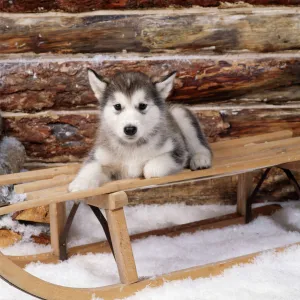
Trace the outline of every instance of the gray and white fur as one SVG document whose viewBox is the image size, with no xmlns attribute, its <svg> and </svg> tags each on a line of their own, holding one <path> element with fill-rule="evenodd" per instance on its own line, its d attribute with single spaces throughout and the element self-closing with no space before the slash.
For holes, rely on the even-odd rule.
<svg viewBox="0 0 300 300">
<path fill-rule="evenodd" d="M 162 81 L 153 83 L 147 75 L 139 72 L 126 72 L 118 74 L 108 82 L 96 74 L 93 70 L 88 70 L 88 76 L 91 87 L 100 104 L 100 122 L 95 144 L 77 176 L 69 186 L 71 192 L 97 187 L 111 180 L 144 176 L 145 178 L 160 177 L 175 173 L 187 167 L 193 170 L 208 168 L 211 166 L 212 156 L 211 150 L 195 115 L 188 109 L 182 106 L 168 106 L 165 101 L 172 89 L 176 73 L 174 72 L 165 77 Z"/>
</svg>

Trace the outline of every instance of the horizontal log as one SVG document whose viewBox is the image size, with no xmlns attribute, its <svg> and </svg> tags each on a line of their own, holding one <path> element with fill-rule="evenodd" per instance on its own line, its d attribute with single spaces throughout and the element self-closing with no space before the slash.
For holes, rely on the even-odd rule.
<svg viewBox="0 0 300 300">
<path fill-rule="evenodd" d="M 163 8 L 173 6 L 178 8 L 183 7 L 200 6 L 207 7 L 220 5 L 223 2 L 219 0 L 105 0 L 107 1 L 99 0 L 92 1 L 86 0 L 56 0 L 58 1 L 50 0 L 30 0 L 32 1 L 16 0 L 12 1 L 6 0 L 0 0 L 0 11 L 7 12 L 43 12 L 57 10 L 74 13 L 77 12 L 81 12 L 92 11 L 100 9 L 128 9 L 151 8 Z M 300 5 L 300 0 L 245 0 L 242 2 L 257 5 Z M 235 4 L 240 2 L 240 0 L 228 0 L 227 2 Z"/>
<path fill-rule="evenodd" d="M 283 7 L 279 9 L 273 7 L 261 8 L 251 8 L 224 9 L 212 8 L 204 10 L 200 8 L 194 8 L 182 10 L 175 9 L 142 11 L 127 11 L 106 12 L 100 11 L 75 15 L 62 13 L 32 14 L 24 15 L 0 13 L 0 32 L 1 36 L 0 53 L 23 53 L 27 52 L 42 53 L 95 53 L 120 52 L 124 51 L 131 52 L 162 52 L 168 50 L 176 50 L 176 53 L 183 52 L 197 53 L 201 50 L 210 49 L 218 53 L 230 50 L 245 50 L 261 52 L 269 52 L 300 49 L 300 11 L 293 8 Z"/>
<path fill-rule="evenodd" d="M 91 148 L 93 144 L 98 121 L 98 111 L 78 113 L 68 112 L 69 113 L 54 112 L 38 114 L 20 114 L 8 116 L 4 113 L 4 125 L 6 134 L 19 137 L 25 147 L 29 160 L 43 160 L 55 162 L 60 162 L 75 161 L 84 157 Z"/>
<path fill-rule="evenodd" d="M 172 56 L 161 55 L 144 57 L 140 55 L 104 56 L 88 56 L 84 55 L 68 57 L 64 55 L 56 56 L 24 56 L 22 60 L 13 55 L 0 57 L 0 107 L 1 111 L 30 112 L 52 109 L 64 109 L 93 108 L 97 106 L 97 101 L 93 95 L 88 83 L 87 74 L 87 68 L 93 68 L 105 77 L 109 78 L 119 71 L 138 71 L 145 72 L 155 80 L 174 70 L 178 70 L 174 92 L 170 98 L 170 102 L 175 102 L 220 105 L 240 105 L 267 104 L 271 105 L 300 104 L 300 54 L 295 52 L 288 54 L 252 54 L 218 55 Z"/>
<path fill-rule="evenodd" d="M 220 138 L 235 138 L 244 136 L 253 135 L 259 134 L 271 131 L 277 131 L 287 129 L 293 130 L 294 135 L 300 136 L 300 109 L 278 109 L 270 110 L 266 109 L 248 110 L 225 110 L 221 112 L 223 119 L 224 124 L 230 124 L 230 128 L 225 132 L 220 133 Z"/>
<path fill-rule="evenodd" d="M 91 148 L 94 142 L 94 138 L 98 122 L 98 111 L 80 112 L 52 112 L 47 113 L 29 114 L 25 114 L 3 113 L 5 130 L 8 135 L 17 137 L 24 145 L 27 152 L 28 159 L 32 161 L 51 162 L 62 162 L 77 161 L 83 158 Z M 206 111 L 202 112 L 198 112 L 198 116 L 202 121 L 211 140 L 216 140 L 223 131 L 226 131 L 229 125 L 223 122 L 221 115 L 218 111 Z"/>
<path fill-rule="evenodd" d="M 77 161 L 82 159 L 92 147 L 97 126 L 98 118 L 98 111 L 80 112 L 65 111 L 53 112 L 32 114 L 8 113 L 4 113 L 4 126 L 7 134 L 16 137 L 24 144 L 29 161 L 42 162 L 64 162 Z M 296 109 L 248 109 L 234 110 L 230 109 L 224 110 L 202 110 L 197 107 L 192 108 L 203 125 L 210 142 L 226 139 L 236 138 L 286 129 L 292 129 L 295 135 L 300 135 L 300 108 Z"/>
</svg>

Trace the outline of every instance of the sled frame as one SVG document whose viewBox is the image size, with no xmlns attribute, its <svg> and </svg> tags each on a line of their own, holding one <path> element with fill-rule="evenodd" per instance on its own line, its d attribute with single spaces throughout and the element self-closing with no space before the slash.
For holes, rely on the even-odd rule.
<svg viewBox="0 0 300 300">
<path fill-rule="evenodd" d="M 244 256 L 209 265 L 196 267 L 171 273 L 151 279 L 139 279 L 137 273 L 130 241 L 152 235 L 163 235 L 174 236 L 182 233 L 212 228 L 220 228 L 235 224 L 245 224 L 258 215 L 269 215 L 279 209 L 279 205 L 269 205 L 252 209 L 252 204 L 263 183 L 272 167 L 278 167 L 282 169 L 294 186 L 297 193 L 300 198 L 300 187 L 292 172 L 300 168 L 300 137 L 294 137 L 291 131 L 286 130 L 278 132 L 228 141 L 224 141 L 212 144 L 212 148 L 215 156 L 213 167 L 207 170 L 187 171 L 165 177 L 146 179 L 133 179 L 110 182 L 98 188 L 79 192 L 68 193 L 68 186 L 80 168 L 79 163 L 61 167 L 0 176 L 0 185 L 15 184 L 15 192 L 27 194 L 27 201 L 5 206 L 0 208 L 0 215 L 43 205 L 49 205 L 52 253 L 23 257 L 7 257 L 0 253 L 0 277 L 21 290 L 41 299 L 90 299 L 93 295 L 105 299 L 124 298 L 147 286 L 157 286 L 163 284 L 164 280 L 206 277 L 219 274 L 226 268 L 241 262 L 251 262 L 259 253 Z M 194 180 L 206 180 L 233 175 L 238 175 L 237 200 L 237 213 L 229 215 L 134 235 L 130 237 L 127 228 L 124 207 L 130 203 L 126 194 L 128 190 L 179 183 Z M 91 252 L 108 252 L 113 251 L 118 268 L 121 284 L 107 287 L 87 289 L 75 289 L 54 285 L 43 281 L 27 273 L 21 268 L 30 261 L 55 262 L 67 258 L 67 235 L 79 204 L 75 204 L 67 220 L 65 213 L 65 202 L 71 200 L 83 201 L 92 207 L 108 238 L 108 242 L 102 242 L 68 249 L 69 256 Z M 256 170 L 265 170 L 256 186 L 253 190 L 253 178 Z M 100 208 L 105 210 L 106 220 L 102 214 Z M 283 247 L 275 251 L 283 251 Z"/>
</svg>

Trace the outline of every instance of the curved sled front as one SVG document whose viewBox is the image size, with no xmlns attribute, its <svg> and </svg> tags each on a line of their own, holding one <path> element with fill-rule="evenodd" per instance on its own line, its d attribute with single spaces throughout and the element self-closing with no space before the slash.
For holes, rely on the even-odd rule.
<svg viewBox="0 0 300 300">
<path fill-rule="evenodd" d="M 40 299 L 51 299 L 55 300 L 64 299 L 70 299 L 72 296 L 72 299 L 91 299 L 93 294 L 91 291 L 82 289 L 77 289 L 60 286 L 49 283 L 42 280 L 30 274 L 19 267 L 12 262 L 4 255 L 0 252 L 0 277 L 6 281 L 6 282 L 22 291 L 27 293 Z"/>
<path fill-rule="evenodd" d="M 38 278 L 30 274 L 15 264 L 13 262 L 0 252 L 0 277 L 8 283 L 13 286 L 24 292 L 40 299 L 53 300 L 91 300 L 94 296 L 105 299 L 115 299 L 116 295 L 122 290 L 123 286 L 122 284 L 116 285 L 100 288 L 73 288 L 56 285 L 45 281 Z"/>
<path fill-rule="evenodd" d="M 237 265 L 251 263 L 258 256 L 269 251 L 282 252 L 293 246 L 299 246 L 300 243 L 295 243 L 287 246 L 263 251 L 214 263 L 173 272 L 168 274 L 149 279 L 144 279 L 130 285 L 120 284 L 97 288 L 73 288 L 61 286 L 49 283 L 38 278 L 30 274 L 12 262 L 4 255 L 0 251 L 0 277 L 13 286 L 24 292 L 40 299 L 53 300 L 90 300 L 98 297 L 98 298 L 106 300 L 121 299 L 132 295 L 146 287 L 157 287 L 162 285 L 167 281 L 188 279 L 206 278 L 219 275 L 227 269 Z"/>
</svg>

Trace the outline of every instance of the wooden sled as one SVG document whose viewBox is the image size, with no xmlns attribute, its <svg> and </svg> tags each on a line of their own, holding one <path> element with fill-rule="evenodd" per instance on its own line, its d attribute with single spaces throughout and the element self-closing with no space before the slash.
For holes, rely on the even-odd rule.
<svg viewBox="0 0 300 300">
<path fill-rule="evenodd" d="M 159 286 L 166 280 L 173 280 L 213 276 L 222 273 L 225 269 L 237 264 L 251 262 L 259 253 L 252 254 L 216 263 L 178 271 L 151 279 L 138 278 L 130 241 L 152 235 L 165 235 L 172 236 L 185 232 L 193 232 L 197 230 L 213 228 L 221 228 L 229 225 L 246 223 L 258 215 L 270 215 L 281 207 L 277 205 L 269 205 L 251 210 L 251 205 L 264 180 L 272 167 L 278 167 L 283 170 L 293 185 L 300 199 L 300 188 L 291 171 L 300 167 L 300 137 L 293 137 L 291 130 L 278 132 L 211 144 L 214 154 L 214 163 L 211 169 L 195 171 L 186 170 L 180 173 L 160 178 L 144 179 L 132 179 L 111 182 L 95 189 L 71 193 L 67 191 L 68 184 L 74 177 L 81 165 L 76 164 L 55 168 L 0 176 L 0 185 L 15 184 L 15 192 L 27 194 L 27 201 L 6 206 L 0 208 L 0 215 L 44 205 L 50 205 L 50 221 L 51 241 L 53 252 L 44 254 L 23 257 L 13 256 L 6 256 L 0 253 L 0 277 L 17 288 L 40 299 L 62 300 L 66 299 L 83 300 L 98 297 L 104 299 L 120 299 L 131 295 L 147 286 Z M 143 188 L 194 180 L 207 180 L 213 178 L 236 175 L 238 175 L 237 204 L 237 212 L 226 216 L 176 226 L 169 228 L 142 233 L 129 237 L 123 208 L 128 204 L 127 191 L 132 189 Z M 112 250 L 117 264 L 121 283 L 113 286 L 85 289 L 69 288 L 48 283 L 29 274 L 21 268 L 28 263 L 36 261 L 47 263 L 66 259 L 72 255 L 77 254 L 108 252 Z M 73 219 L 79 204 L 75 203 L 66 221 L 65 218 L 65 202 L 71 200 L 83 200 L 90 206 L 100 222 L 106 234 L 108 241 L 67 249 L 67 235 Z M 256 187 L 252 188 L 253 171 L 265 169 Z M 100 208 L 105 210 L 106 218 L 102 215 Z M 280 248 L 276 251 L 284 250 Z"/>
</svg>

